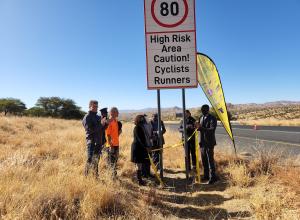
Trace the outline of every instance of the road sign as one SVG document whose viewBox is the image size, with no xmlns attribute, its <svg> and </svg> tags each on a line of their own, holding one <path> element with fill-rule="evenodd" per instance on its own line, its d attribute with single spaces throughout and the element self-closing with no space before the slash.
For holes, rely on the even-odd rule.
<svg viewBox="0 0 300 220">
<path fill-rule="evenodd" d="M 148 89 L 175 88 L 182 88 L 197 87 L 196 43 L 195 14 L 195 0 L 144 0 L 145 26 L 146 42 L 147 76 L 147 83 Z"/>
</svg>

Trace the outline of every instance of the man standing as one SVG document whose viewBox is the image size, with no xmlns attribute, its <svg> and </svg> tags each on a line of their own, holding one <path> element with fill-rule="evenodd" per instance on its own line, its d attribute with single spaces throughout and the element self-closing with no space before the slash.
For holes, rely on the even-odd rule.
<svg viewBox="0 0 300 220">
<path fill-rule="evenodd" d="M 194 136 L 195 124 L 196 120 L 192 117 L 190 111 L 188 110 L 185 111 L 186 119 L 186 130 L 187 138 L 190 138 L 187 143 L 188 151 L 188 156 L 187 154 L 188 160 L 188 170 L 191 171 L 191 161 L 192 163 L 193 170 L 196 170 L 196 162 L 195 141 L 195 134 Z M 183 121 L 179 129 L 179 131 L 183 133 Z"/>
<path fill-rule="evenodd" d="M 217 177 L 215 172 L 214 151 L 214 147 L 216 144 L 215 132 L 217 125 L 217 121 L 215 117 L 213 115 L 209 114 L 209 106 L 204 104 L 201 108 L 202 116 L 199 120 L 199 124 L 197 126 L 201 134 L 200 137 L 200 141 L 201 157 L 204 170 L 204 176 L 201 180 L 209 180 L 209 184 L 213 184 L 217 181 Z"/>
<path fill-rule="evenodd" d="M 157 149 L 161 148 L 165 144 L 164 140 L 163 135 L 166 131 L 163 121 L 161 119 L 161 123 L 162 141 L 161 146 L 159 146 L 159 141 L 158 118 L 158 114 L 156 113 L 154 114 L 153 115 L 153 119 L 152 117 L 151 123 L 153 135 L 152 134 L 153 148 L 154 150 Z M 160 155 L 161 151 L 154 151 L 152 156 L 153 156 L 153 161 L 157 168 L 158 171 L 160 168 L 159 163 L 160 159 Z"/>
<path fill-rule="evenodd" d="M 84 117 L 82 123 L 85 129 L 86 134 L 87 150 L 87 160 L 85 168 L 85 175 L 86 177 L 89 173 L 90 168 L 92 168 L 96 177 L 98 177 L 98 164 L 102 149 L 102 144 L 103 146 L 101 135 L 105 121 L 100 119 L 100 116 L 97 115 L 98 105 L 98 101 L 92 99 L 89 103 L 89 111 Z"/>
<path fill-rule="evenodd" d="M 119 134 L 120 134 L 118 122 L 117 118 L 119 114 L 118 110 L 116 107 L 112 107 L 110 111 L 110 117 L 109 124 L 106 130 L 107 142 L 108 143 L 110 148 L 109 155 L 109 159 L 110 165 L 113 171 L 113 177 L 115 178 L 117 174 L 116 167 L 119 155 Z"/>
</svg>

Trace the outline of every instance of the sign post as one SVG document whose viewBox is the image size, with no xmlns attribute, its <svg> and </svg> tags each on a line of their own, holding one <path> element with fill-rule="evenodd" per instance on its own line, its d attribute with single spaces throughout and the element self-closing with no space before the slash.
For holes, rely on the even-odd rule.
<svg viewBox="0 0 300 220">
<path fill-rule="evenodd" d="M 185 99 L 185 89 L 182 89 L 182 94 L 183 116 L 183 132 L 184 142 L 185 158 L 186 177 L 187 181 L 189 178 L 189 171 L 188 169 L 190 161 L 188 160 L 188 156 L 189 152 L 188 151 L 187 140 L 188 136 L 187 138 L 186 125 L 186 114 L 185 110 L 186 112 Z"/>
<path fill-rule="evenodd" d="M 161 114 L 160 97 L 160 91 L 158 88 L 157 92 L 157 96 L 158 110 L 158 133 L 159 141 L 158 139 L 159 147 L 161 150 L 159 152 L 159 160 L 160 174 L 160 178 L 163 179 L 163 157 L 162 140 L 162 131 L 161 126 L 162 128 L 161 121 Z"/>
<path fill-rule="evenodd" d="M 152 90 L 157 89 L 159 126 L 161 126 L 160 109 L 160 89 L 170 89 L 178 88 L 182 89 L 187 88 L 197 88 L 198 83 L 197 76 L 197 68 L 196 61 L 197 57 L 196 48 L 195 4 L 195 0 L 144 0 L 145 33 L 146 49 L 147 75 L 147 89 Z M 160 163 L 161 167 L 161 177 L 163 176 L 162 161 L 162 150 Z M 183 92 L 183 106 L 185 111 L 185 100 L 184 89 Z M 162 140 L 161 131 L 159 127 L 159 135 L 160 145 Z M 185 149 L 187 146 L 186 135 L 184 135 L 185 141 Z M 187 158 L 187 150 L 185 150 L 185 155 Z M 185 117 L 185 112 L 183 112 L 183 116 Z M 186 130 L 184 126 L 184 133 Z"/>
</svg>

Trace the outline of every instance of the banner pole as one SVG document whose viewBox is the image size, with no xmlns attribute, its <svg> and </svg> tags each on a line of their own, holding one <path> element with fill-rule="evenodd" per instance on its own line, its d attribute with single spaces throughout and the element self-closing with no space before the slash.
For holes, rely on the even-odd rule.
<svg viewBox="0 0 300 220">
<path fill-rule="evenodd" d="M 160 96 L 160 91 L 158 88 L 157 92 L 157 96 L 158 112 L 158 128 L 159 144 L 159 148 L 161 149 L 160 151 L 159 157 L 160 173 L 160 178 L 163 179 L 163 150 L 160 148 L 162 148 L 162 137 L 161 120 L 161 113 Z"/>
<path fill-rule="evenodd" d="M 237 154 L 235 140 L 233 135 L 233 131 L 232 127 L 230 119 L 229 121 L 229 117 L 228 115 L 228 119 L 231 131 L 232 135 L 232 141 L 235 153 L 236 158 L 237 156 Z M 227 104 L 226 107 L 227 112 L 228 112 L 227 108 Z M 224 98 L 225 100 L 225 95 Z"/>
<path fill-rule="evenodd" d="M 186 117 L 185 110 L 186 112 L 185 99 L 185 90 L 183 87 L 182 92 L 182 98 L 183 114 L 183 130 L 184 142 L 185 158 L 185 162 L 186 176 L 186 180 L 190 179 L 189 178 L 188 163 L 189 163 L 188 158 L 187 138 L 186 129 Z"/>
</svg>

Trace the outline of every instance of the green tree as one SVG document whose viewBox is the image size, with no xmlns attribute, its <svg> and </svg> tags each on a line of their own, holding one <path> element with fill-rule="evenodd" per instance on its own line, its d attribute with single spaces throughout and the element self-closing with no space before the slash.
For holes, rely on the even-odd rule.
<svg viewBox="0 0 300 220">
<path fill-rule="evenodd" d="M 36 106 L 44 109 L 46 113 L 45 117 L 46 116 L 59 117 L 59 112 L 61 109 L 63 103 L 63 99 L 62 99 L 58 97 L 40 97 L 37 101 Z"/>
<path fill-rule="evenodd" d="M 47 116 L 47 112 L 42 108 L 38 107 L 33 107 L 25 111 L 25 113 L 27 116 L 36 117 L 42 117 Z"/>
<path fill-rule="evenodd" d="M 67 119 L 80 119 L 84 116 L 85 112 L 81 111 L 80 107 L 76 106 L 76 103 L 71 99 L 64 99 L 66 100 L 62 100 L 62 104 L 60 112 L 61 117 Z"/>
<path fill-rule="evenodd" d="M 40 97 L 36 103 L 36 107 L 39 108 L 43 109 L 44 113 L 44 116 L 49 116 L 58 118 L 71 119 L 80 119 L 84 116 L 85 112 L 81 111 L 81 110 L 72 99 L 65 99 L 57 97 Z M 41 110 L 37 109 L 33 109 L 36 111 Z"/>
<path fill-rule="evenodd" d="M 19 99 L 10 98 L 6 98 L 4 99 L 0 99 L 0 112 L 4 112 L 5 115 L 9 114 L 18 115 L 22 114 L 26 109 L 26 105 Z"/>
</svg>

